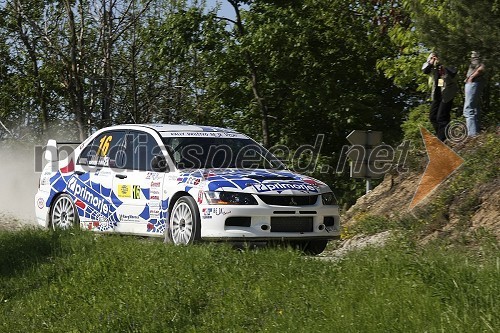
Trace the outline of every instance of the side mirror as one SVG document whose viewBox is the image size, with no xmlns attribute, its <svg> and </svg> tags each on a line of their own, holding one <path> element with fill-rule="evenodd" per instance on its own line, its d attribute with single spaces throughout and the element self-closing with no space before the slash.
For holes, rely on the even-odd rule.
<svg viewBox="0 0 500 333">
<path fill-rule="evenodd" d="M 152 160 L 151 167 L 152 165 L 152 170 L 156 172 L 168 172 L 170 171 L 166 158 L 162 155 L 155 155 Z"/>
<path fill-rule="evenodd" d="M 53 162 L 58 161 L 59 157 L 58 154 L 57 141 L 53 139 L 49 139 L 47 143 L 44 154 L 44 159 L 49 162 Z"/>
</svg>

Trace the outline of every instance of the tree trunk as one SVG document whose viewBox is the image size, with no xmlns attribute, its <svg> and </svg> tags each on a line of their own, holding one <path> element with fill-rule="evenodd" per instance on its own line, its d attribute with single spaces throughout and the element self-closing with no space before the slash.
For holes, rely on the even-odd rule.
<svg viewBox="0 0 500 333">
<path fill-rule="evenodd" d="M 268 117 L 268 109 L 264 99 L 261 94 L 259 87 L 258 71 L 253 60 L 251 55 L 249 51 L 244 51 L 244 55 L 249 71 L 249 78 L 251 82 L 252 91 L 255 99 L 259 108 L 261 117 L 261 124 L 263 145 L 266 147 L 271 147 L 270 139 Z M 227 0 L 233 7 L 235 11 L 236 17 L 235 23 L 238 30 L 238 34 L 241 36 L 245 36 L 245 30 L 242 22 L 239 8 L 237 0 Z"/>
<path fill-rule="evenodd" d="M 104 1 L 103 6 L 102 32 L 102 53 L 103 57 L 102 62 L 102 76 L 101 92 L 102 96 L 101 103 L 101 126 L 107 126 L 111 125 L 111 103 L 113 87 L 113 73 L 111 56 L 113 45 L 113 10 L 114 2 L 110 2 L 109 8 L 106 8 L 106 4 Z"/>
<path fill-rule="evenodd" d="M 36 98 L 40 107 L 40 112 L 39 116 L 41 121 L 42 134 L 46 133 L 48 128 L 48 111 L 43 87 L 42 87 L 40 75 L 39 76 L 38 57 L 36 51 L 36 46 L 34 41 L 30 42 L 29 37 L 25 31 L 23 27 L 22 6 L 17 0 L 14 4 L 16 13 L 16 22 L 20 38 L 26 49 L 31 62 L 34 82 L 33 83 L 35 88 L 36 94 Z"/>
<path fill-rule="evenodd" d="M 70 34 L 69 42 L 70 46 L 70 78 L 72 81 L 70 94 L 72 101 L 72 105 L 76 120 L 77 130 L 78 128 L 79 139 L 83 141 L 87 135 L 85 128 L 86 128 L 84 116 L 85 112 L 84 93 L 79 64 L 77 55 L 78 45 L 74 15 L 71 8 L 71 5 L 68 0 L 64 2 L 68 17 L 68 22 Z"/>
</svg>

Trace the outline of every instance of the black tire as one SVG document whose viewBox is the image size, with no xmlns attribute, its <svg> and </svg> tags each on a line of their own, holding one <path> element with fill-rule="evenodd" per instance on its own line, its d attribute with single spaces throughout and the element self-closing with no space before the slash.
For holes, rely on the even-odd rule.
<svg viewBox="0 0 500 333">
<path fill-rule="evenodd" d="M 309 255 L 318 255 L 322 253 L 325 249 L 328 243 L 328 240 L 319 239 L 319 240 L 297 241 L 291 242 L 292 247 L 301 250 L 304 254 Z"/>
<path fill-rule="evenodd" d="M 201 227 L 199 209 L 194 199 L 190 196 L 183 196 L 176 201 L 169 216 L 168 230 L 166 230 L 167 242 L 171 242 L 176 245 L 189 245 L 201 239 Z"/>
<path fill-rule="evenodd" d="M 62 194 L 57 196 L 51 205 L 50 214 L 50 224 L 54 230 L 59 229 L 65 230 L 63 229 L 78 228 L 79 226 L 79 217 L 75 206 L 73 200 L 68 194 Z"/>
</svg>

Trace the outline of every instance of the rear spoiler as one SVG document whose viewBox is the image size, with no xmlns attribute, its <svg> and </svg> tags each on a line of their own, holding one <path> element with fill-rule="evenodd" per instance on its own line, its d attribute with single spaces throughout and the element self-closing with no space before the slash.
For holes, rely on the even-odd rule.
<svg viewBox="0 0 500 333">
<path fill-rule="evenodd" d="M 57 141 L 53 139 L 49 139 L 45 148 L 44 157 L 45 160 L 49 162 L 54 162 L 59 160 L 59 152 L 61 149 L 65 151 L 68 156 L 74 149 L 75 148 L 71 146 L 75 146 L 78 145 L 82 142 L 57 142 Z"/>
</svg>

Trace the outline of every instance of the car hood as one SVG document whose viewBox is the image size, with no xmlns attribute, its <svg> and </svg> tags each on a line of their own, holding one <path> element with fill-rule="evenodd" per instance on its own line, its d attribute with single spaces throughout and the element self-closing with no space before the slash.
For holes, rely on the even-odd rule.
<svg viewBox="0 0 500 333">
<path fill-rule="evenodd" d="M 277 195 L 281 194 L 298 195 L 307 195 L 324 193 L 330 191 L 329 187 L 324 183 L 311 177 L 305 176 L 286 170 L 272 170 L 256 169 L 252 170 L 244 169 L 200 169 L 181 173 L 177 180 L 180 183 L 184 183 L 189 186 L 199 187 L 206 191 L 226 191 Z"/>
</svg>

